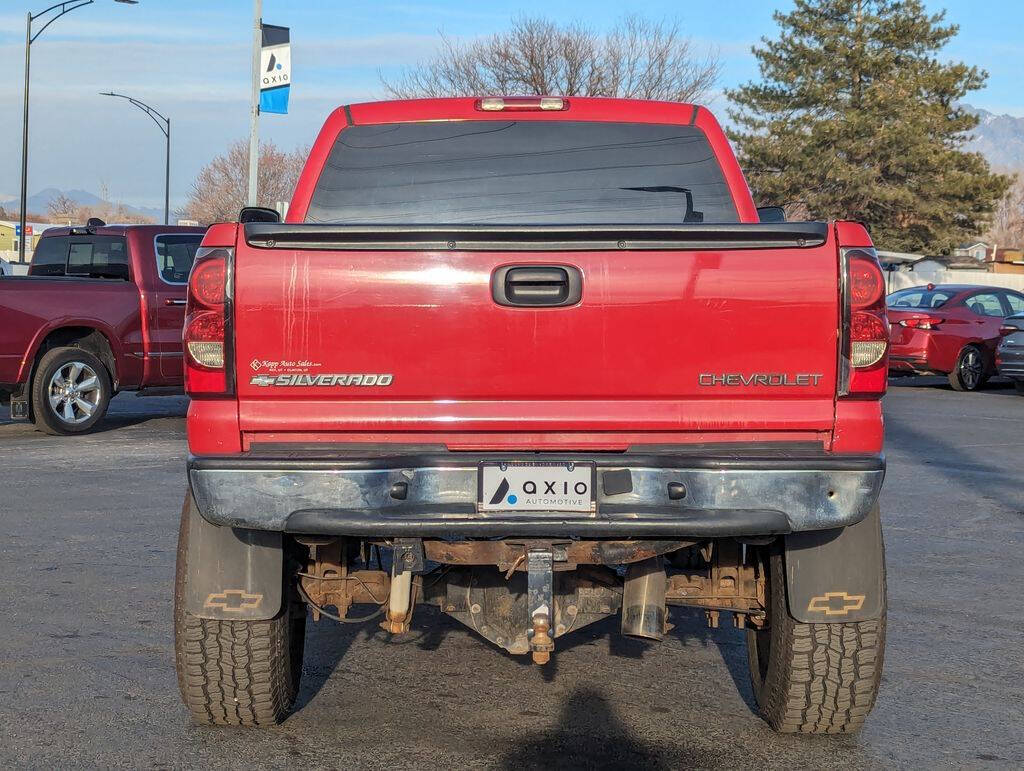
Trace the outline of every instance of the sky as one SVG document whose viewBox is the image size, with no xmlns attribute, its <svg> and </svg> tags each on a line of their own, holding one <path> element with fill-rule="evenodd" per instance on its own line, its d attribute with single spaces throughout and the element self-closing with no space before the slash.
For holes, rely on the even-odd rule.
<svg viewBox="0 0 1024 771">
<path fill-rule="evenodd" d="M 45 187 L 87 190 L 126 204 L 163 207 L 164 140 L 151 119 L 125 101 L 98 95 L 99 91 L 121 91 L 151 104 L 172 119 L 171 204 L 181 207 L 199 169 L 234 140 L 247 138 L 252 5 L 248 0 L 140 0 L 136 6 L 98 0 L 55 21 L 32 46 L 29 195 Z M 611 27 L 624 10 L 621 0 L 563 0 L 387 2 L 364 3 L 317 0 L 263 0 L 263 21 L 292 28 L 292 81 L 290 114 L 262 116 L 260 135 L 286 149 L 311 144 L 325 117 L 340 104 L 385 97 L 380 76 L 394 78 L 406 68 L 431 58 L 441 33 L 466 39 L 502 31 L 517 15 L 541 15 L 559 21 L 583 20 L 599 32 Z M 967 102 L 996 113 L 1024 116 L 1024 36 L 1024 0 L 925 0 L 930 10 L 947 9 L 947 19 L 960 25 L 960 33 L 943 55 L 981 66 L 991 74 L 986 89 L 969 95 Z M 714 4 L 656 0 L 638 7 L 648 18 L 676 20 L 697 49 L 717 51 L 723 66 L 718 91 L 757 78 L 758 70 L 750 49 L 762 36 L 774 37 L 773 10 L 790 8 L 788 0 L 720 0 Z M 25 14 L 49 6 L 48 0 L 4 0 L 0 12 L 0 201 L 15 198 L 19 187 Z M 708 103 L 724 113 L 725 99 L 717 94 Z"/>
</svg>

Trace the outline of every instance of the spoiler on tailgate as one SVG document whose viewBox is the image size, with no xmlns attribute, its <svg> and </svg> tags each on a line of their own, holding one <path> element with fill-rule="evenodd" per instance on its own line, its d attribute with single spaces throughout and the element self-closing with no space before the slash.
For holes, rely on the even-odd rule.
<svg viewBox="0 0 1024 771">
<path fill-rule="evenodd" d="M 253 247 L 334 250 L 447 250 L 514 251 L 698 250 L 800 248 L 821 246 L 827 240 L 828 224 L 823 222 L 615 225 L 489 225 L 467 224 L 445 225 L 301 224 L 251 222 L 243 225 L 246 243 Z"/>
</svg>

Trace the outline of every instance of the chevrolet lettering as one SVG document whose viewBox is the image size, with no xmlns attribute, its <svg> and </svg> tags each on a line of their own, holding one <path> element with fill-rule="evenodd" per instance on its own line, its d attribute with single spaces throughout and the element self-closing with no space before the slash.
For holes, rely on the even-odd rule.
<svg viewBox="0 0 1024 771">
<path fill-rule="evenodd" d="M 759 373 L 758 373 L 701 373 L 698 377 L 699 386 L 760 386 L 773 387 L 796 386 L 802 387 L 811 386 L 817 386 L 823 378 L 822 374 Z"/>
</svg>

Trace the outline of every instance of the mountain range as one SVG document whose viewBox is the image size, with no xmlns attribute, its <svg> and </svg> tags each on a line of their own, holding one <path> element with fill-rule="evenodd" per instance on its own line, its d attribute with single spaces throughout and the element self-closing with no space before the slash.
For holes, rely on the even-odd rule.
<svg viewBox="0 0 1024 771">
<path fill-rule="evenodd" d="M 964 107 L 979 117 L 979 125 L 971 132 L 974 137 L 968 145 L 969 149 L 977 151 L 986 157 L 992 166 L 1001 170 L 1024 170 L 1024 117 L 1014 117 L 1006 114 L 1000 115 L 964 104 Z"/>
<path fill-rule="evenodd" d="M 62 190 L 52 187 L 48 187 L 28 197 L 27 202 L 27 211 L 32 215 L 47 216 L 49 203 L 62 194 L 81 206 L 117 208 L 118 203 L 110 202 L 88 191 L 76 189 L 68 190 Z M 120 204 L 126 212 L 142 215 L 151 219 L 155 222 L 163 222 L 163 210 L 149 207 L 140 207 Z M 19 210 L 19 200 L 12 195 L 10 200 L 0 201 L 0 206 L 8 212 L 13 212 Z"/>
</svg>

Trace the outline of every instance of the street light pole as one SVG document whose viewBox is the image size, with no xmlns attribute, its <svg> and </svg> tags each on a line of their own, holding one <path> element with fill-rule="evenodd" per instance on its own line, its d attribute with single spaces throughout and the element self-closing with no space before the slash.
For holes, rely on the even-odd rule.
<svg viewBox="0 0 1024 771">
<path fill-rule="evenodd" d="M 20 197 L 19 230 L 19 262 L 25 263 L 27 188 L 28 131 L 29 125 L 29 91 L 30 75 L 31 31 L 32 15 L 29 11 L 26 20 L 26 34 L 24 80 L 23 129 Z"/>
<path fill-rule="evenodd" d="M 62 16 L 76 9 L 93 3 L 95 0 L 68 0 L 64 2 L 59 2 L 36 14 L 27 13 L 26 25 L 23 119 L 23 128 L 19 223 L 20 227 L 19 246 L 19 262 L 25 263 L 28 148 L 30 64 L 31 46 L 47 27 Z M 50 18 L 33 36 L 32 31 L 32 22 L 57 9 L 60 11 Z M 136 4 L 139 0 L 115 0 L 115 2 L 126 4 Z"/>
<path fill-rule="evenodd" d="M 150 106 L 130 96 L 113 92 L 101 92 L 101 95 L 123 98 L 146 113 L 156 124 L 166 138 L 165 196 L 164 219 L 164 224 L 169 224 L 169 184 L 170 162 L 170 118 L 164 116 Z"/>
</svg>

